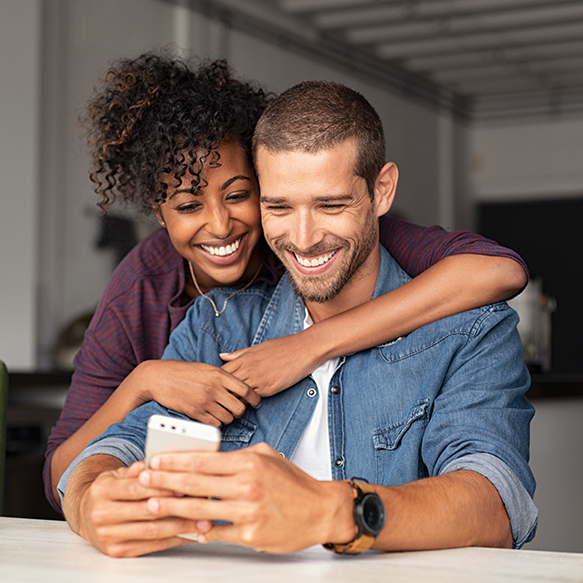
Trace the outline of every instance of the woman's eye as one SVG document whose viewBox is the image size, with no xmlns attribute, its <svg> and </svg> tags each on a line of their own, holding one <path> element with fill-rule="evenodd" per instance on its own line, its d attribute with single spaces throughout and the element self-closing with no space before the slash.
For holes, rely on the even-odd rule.
<svg viewBox="0 0 583 583">
<path fill-rule="evenodd" d="M 202 206 L 201 204 L 197 203 L 189 203 L 178 206 L 175 210 L 181 213 L 188 213 L 198 211 Z"/>
<path fill-rule="evenodd" d="M 244 192 L 239 192 L 230 194 L 227 196 L 226 200 L 231 203 L 235 203 L 240 202 L 246 200 L 251 196 L 251 192 L 249 191 L 242 191 Z"/>
</svg>

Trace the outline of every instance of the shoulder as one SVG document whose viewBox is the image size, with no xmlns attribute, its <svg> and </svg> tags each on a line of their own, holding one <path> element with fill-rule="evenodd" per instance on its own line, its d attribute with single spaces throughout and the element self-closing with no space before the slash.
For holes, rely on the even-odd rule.
<svg viewBox="0 0 583 583">
<path fill-rule="evenodd" d="M 103 297 L 109 301 L 134 289 L 150 281 L 162 281 L 166 287 L 179 277 L 179 271 L 181 267 L 181 257 L 174 248 L 165 229 L 158 229 L 143 240 L 130 251 L 115 270 L 108 284 Z"/>
<path fill-rule="evenodd" d="M 383 345 L 379 346 L 385 359 L 390 361 L 420 354 L 430 349 L 438 349 L 444 358 L 447 353 L 449 358 L 466 353 L 470 355 L 480 350 L 483 345 L 488 344 L 487 352 L 499 350 L 503 347 L 522 356 L 520 337 L 517 330 L 518 314 L 504 302 L 500 302 L 464 312 L 438 320 L 420 328 L 405 336 Z"/>
<path fill-rule="evenodd" d="M 450 316 L 428 325 L 427 328 L 433 331 L 436 336 L 451 334 L 463 334 L 468 342 L 476 339 L 485 334 L 492 329 L 500 327 L 500 331 L 515 330 L 518 322 L 518 314 L 505 302 L 499 302 Z"/>
</svg>

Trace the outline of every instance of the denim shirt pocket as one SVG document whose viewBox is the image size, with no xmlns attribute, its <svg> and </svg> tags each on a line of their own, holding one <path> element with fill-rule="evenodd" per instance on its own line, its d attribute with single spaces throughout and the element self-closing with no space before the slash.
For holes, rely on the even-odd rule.
<svg viewBox="0 0 583 583">
<path fill-rule="evenodd" d="M 403 483 L 419 478 L 426 477 L 427 473 L 419 460 L 419 453 L 424 431 L 428 422 L 431 400 L 427 398 L 418 401 L 414 404 L 403 419 L 373 431 L 373 442 L 375 450 L 378 483 L 395 483 L 395 476 L 399 476 L 396 482 Z M 411 439 L 403 443 L 405 437 L 413 428 Z M 406 475 L 409 469 L 417 473 Z"/>
<path fill-rule="evenodd" d="M 221 451 L 229 451 L 246 448 L 250 445 L 253 437 L 257 429 L 257 425 L 243 418 L 236 419 L 222 430 L 221 445 Z"/>
</svg>

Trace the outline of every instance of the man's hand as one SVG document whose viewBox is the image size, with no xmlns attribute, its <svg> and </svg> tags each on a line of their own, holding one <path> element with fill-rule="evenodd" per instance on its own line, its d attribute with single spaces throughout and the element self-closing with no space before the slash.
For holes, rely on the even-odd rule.
<svg viewBox="0 0 583 583">
<path fill-rule="evenodd" d="M 148 502 L 148 509 L 152 516 L 179 516 L 186 519 L 199 518 L 199 542 L 204 543 L 219 540 L 250 547 L 256 550 L 277 553 L 293 552 L 315 544 L 327 542 L 347 542 L 354 538 L 356 528 L 352 516 L 352 490 L 346 482 L 320 482 L 310 477 L 265 444 L 258 444 L 247 449 L 232 452 L 214 453 L 207 452 L 164 454 L 154 457 L 152 465 L 156 471 L 144 471 L 140 476 L 140 481 L 145 488 L 158 488 L 180 492 L 186 497 L 153 497 Z M 212 520 L 229 521 L 229 525 L 211 525 Z"/>
<path fill-rule="evenodd" d="M 107 555 L 114 557 L 132 557 L 192 542 L 176 535 L 196 531 L 196 521 L 177 518 L 169 518 L 158 513 L 154 514 L 149 510 L 148 499 L 154 495 L 158 500 L 175 494 L 167 490 L 145 487 L 138 481 L 138 476 L 144 469 L 144 462 L 138 462 L 127 468 L 112 456 L 100 455 L 88 458 L 77 467 L 70 477 L 64 501 L 65 515 L 72 529 Z"/>
<path fill-rule="evenodd" d="M 179 516 L 186 519 L 202 519 L 198 522 L 199 542 L 203 543 L 220 540 L 274 553 L 293 552 L 318 543 L 347 543 L 355 538 L 356 527 L 352 512 L 354 505 L 352 487 L 345 481 L 327 482 L 314 480 L 264 443 L 246 449 L 232 452 L 212 453 L 207 452 L 163 454 L 154 459 L 154 470 L 141 472 L 139 479 L 143 486 L 181 492 L 185 497 L 152 497 L 147 504 L 152 516 Z M 483 476 L 470 470 L 460 470 L 452 473 L 416 481 L 396 487 L 374 486 L 387 510 L 387 523 L 372 547 L 378 550 L 422 550 L 469 546 L 509 547 L 513 543 L 509 519 L 497 489 Z M 213 520 L 229 521 L 230 525 L 212 525 Z"/>
</svg>

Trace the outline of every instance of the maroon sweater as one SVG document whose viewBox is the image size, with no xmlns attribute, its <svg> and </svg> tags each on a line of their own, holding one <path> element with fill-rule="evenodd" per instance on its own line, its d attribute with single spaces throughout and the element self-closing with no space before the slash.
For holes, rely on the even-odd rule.
<svg viewBox="0 0 583 583">
<path fill-rule="evenodd" d="M 127 255 L 114 272 L 85 335 L 82 347 L 74 360 L 75 370 L 62 413 L 49 438 L 43 475 L 46 496 L 55 509 L 50 482 L 50 465 L 55 449 L 86 422 L 103 404 L 129 373 L 142 361 L 160 358 L 168 342 L 171 333 L 181 321 L 193 300 L 182 306 L 180 301 L 185 285 L 184 260 L 173 247 L 166 230 L 160 228 L 140 243 Z M 380 238 L 382 243 L 405 271 L 414 277 L 445 257 L 458 254 L 477 254 L 508 257 L 515 260 L 527 271 L 526 265 L 518 254 L 476 234 L 460 231 L 450 233 L 437 226 L 426 228 L 385 216 L 381 218 Z M 271 274 L 268 282 L 275 284 L 283 273 L 283 267 L 270 252 L 266 262 Z"/>
</svg>

